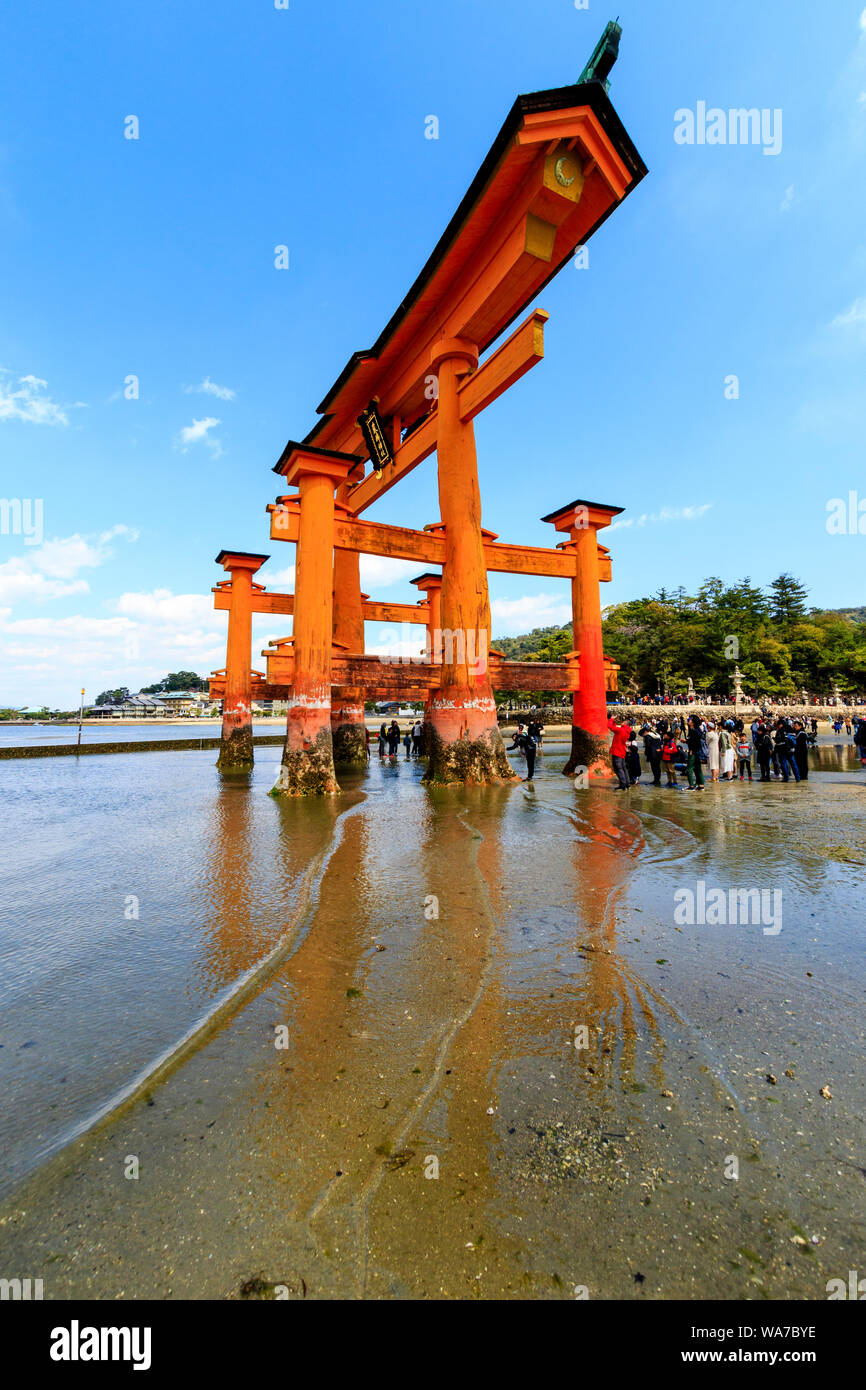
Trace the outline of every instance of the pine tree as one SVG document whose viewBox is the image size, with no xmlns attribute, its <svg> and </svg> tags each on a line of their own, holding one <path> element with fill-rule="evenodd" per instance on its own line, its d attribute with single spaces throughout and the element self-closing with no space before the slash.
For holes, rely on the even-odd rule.
<svg viewBox="0 0 866 1390">
<path fill-rule="evenodd" d="M 783 573 L 769 585 L 770 597 L 770 618 L 785 627 L 789 626 L 805 617 L 807 590 L 798 580 L 788 573 Z"/>
</svg>

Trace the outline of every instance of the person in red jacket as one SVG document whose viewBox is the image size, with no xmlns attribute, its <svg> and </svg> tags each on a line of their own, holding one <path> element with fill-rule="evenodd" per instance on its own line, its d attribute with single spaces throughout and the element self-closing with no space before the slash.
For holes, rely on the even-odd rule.
<svg viewBox="0 0 866 1390">
<path fill-rule="evenodd" d="M 627 723 L 617 723 L 616 718 L 612 717 L 608 721 L 608 728 L 613 731 L 613 738 L 610 751 L 612 766 L 619 783 L 617 790 L 628 790 L 631 784 L 625 761 L 628 742 L 632 735 L 631 725 Z"/>
</svg>

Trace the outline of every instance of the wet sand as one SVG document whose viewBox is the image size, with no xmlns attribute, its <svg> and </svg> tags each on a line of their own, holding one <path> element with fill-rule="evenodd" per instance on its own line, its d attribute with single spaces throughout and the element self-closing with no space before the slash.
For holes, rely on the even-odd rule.
<svg viewBox="0 0 866 1390">
<path fill-rule="evenodd" d="M 419 785 L 423 764 L 373 762 L 369 777 L 341 778 L 345 794 L 331 809 L 326 848 L 319 825 L 304 876 L 294 864 L 292 911 L 279 952 L 180 1058 L 97 1128 L 70 1145 L 13 1193 L 0 1211 L 3 1269 L 44 1280 L 46 1298 L 272 1298 L 276 1285 L 291 1298 L 575 1298 L 769 1298 L 824 1299 L 826 1280 L 866 1267 L 863 889 L 866 795 L 862 773 L 825 771 L 802 786 L 717 787 L 693 796 L 642 786 L 627 794 L 577 789 L 559 774 L 565 749 L 547 741 L 535 785 L 428 792 Z M 759 925 L 675 925 L 674 892 L 703 880 L 709 885 L 782 889 L 782 932 L 768 937 Z M 215 910 L 208 945 L 224 974 L 247 957 L 248 884 L 238 870 L 235 824 L 213 851 Z M 284 843 L 297 839 L 309 808 L 266 800 Z M 246 797 L 265 798 L 280 750 L 262 751 Z M 141 1168 L 137 1181 L 123 1177 L 133 1155 Z"/>
</svg>

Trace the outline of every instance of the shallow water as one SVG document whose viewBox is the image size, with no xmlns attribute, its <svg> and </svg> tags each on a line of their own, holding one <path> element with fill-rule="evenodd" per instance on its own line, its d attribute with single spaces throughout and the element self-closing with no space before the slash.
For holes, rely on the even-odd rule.
<svg viewBox="0 0 866 1390">
<path fill-rule="evenodd" d="M 191 720 L 186 724 L 172 723 L 122 724 L 109 721 L 96 724 L 85 724 L 82 728 L 81 744 L 108 742 L 162 741 L 176 738 L 185 739 L 200 737 L 211 738 L 220 736 L 220 719 L 207 720 Z M 26 746 L 30 745 L 49 746 L 55 744 L 76 744 L 78 740 L 78 726 L 74 723 L 67 724 L 23 725 L 0 722 L 0 746 Z M 253 721 L 253 734 L 279 734 L 280 726 L 273 722 Z"/>
<path fill-rule="evenodd" d="M 572 1296 L 575 1284 L 603 1297 L 823 1297 L 823 1279 L 863 1263 L 864 964 L 862 898 L 866 779 L 846 771 L 813 773 L 807 784 L 714 786 L 697 796 L 651 788 L 577 791 L 559 772 L 564 749 L 547 743 L 534 786 L 424 791 L 421 763 L 373 761 L 369 774 L 342 778 L 346 794 L 335 803 L 286 803 L 268 797 L 280 749 L 261 750 L 251 784 L 221 785 L 207 753 L 166 754 L 150 761 L 95 758 L 72 768 L 0 765 L 19 845 L 3 872 L 5 1022 L 0 1067 L 11 1098 L 2 1135 L 18 1177 L 135 1079 L 252 970 L 251 989 L 178 1071 L 120 1119 L 67 1152 L 75 1193 L 48 1168 L 12 1203 L 4 1240 L 32 1274 L 51 1248 L 50 1295 L 226 1297 L 255 1272 L 301 1280 L 316 1296 Z M 781 931 L 766 936 L 762 924 L 677 926 L 674 894 L 699 883 L 781 891 Z M 141 1154 L 149 1182 L 123 1183 L 117 1166 L 125 1153 Z M 140 897 L 140 919 L 126 922 L 122 906 L 128 893 Z M 723 1176 L 730 1154 L 742 1163 L 736 1183 Z M 428 1157 L 438 1160 L 439 1180 L 425 1181 Z M 575 1028 L 587 1028 L 588 1047 L 575 1047 Z M 260 968 L 281 941 L 285 952 Z"/>
<path fill-rule="evenodd" d="M 213 1009 L 242 976 L 279 943 L 295 913 L 300 880 L 333 835 L 334 808 L 314 803 L 302 818 L 265 794 L 275 777 L 281 749 L 260 750 L 254 783 L 222 781 L 214 769 L 214 750 L 129 759 L 120 755 L 0 764 L 0 784 L 7 821 L 0 876 L 0 1078 L 5 1101 L 0 1118 L 1 1184 L 5 1187 L 75 1132 Z"/>
</svg>

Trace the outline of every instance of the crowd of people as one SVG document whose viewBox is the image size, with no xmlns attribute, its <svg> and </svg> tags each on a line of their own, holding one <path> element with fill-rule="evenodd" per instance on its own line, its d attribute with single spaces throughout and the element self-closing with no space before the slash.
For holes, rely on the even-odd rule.
<svg viewBox="0 0 866 1390">
<path fill-rule="evenodd" d="M 631 721 L 611 717 L 607 724 L 613 735 L 610 755 L 619 790 L 628 790 L 648 774 L 650 785 L 680 790 L 702 790 L 707 782 L 808 781 L 808 753 L 817 742 L 818 722 L 815 717 L 803 720 L 784 715 L 773 718 L 765 712 L 747 727 L 740 716 L 718 721 L 698 714 L 661 716 L 638 727 Z M 420 718 L 403 731 L 395 719 L 381 724 L 378 735 L 378 757 L 396 759 L 401 742 L 407 758 L 423 756 L 424 732 Z M 518 724 L 507 751 L 521 751 L 527 763 L 526 781 L 534 781 L 536 755 L 543 748 L 544 726 L 537 717 Z M 827 721 L 837 735 L 844 729 L 859 751 L 861 763 L 866 769 L 866 718 L 844 714 Z M 366 731 L 368 757 L 370 752 L 370 732 Z"/>
<path fill-rule="evenodd" d="M 695 712 L 684 721 L 679 715 L 658 718 L 636 729 L 631 722 L 610 718 L 607 725 L 612 732 L 611 761 L 621 791 L 639 784 L 645 770 L 650 774 L 652 785 L 680 790 L 677 773 L 687 778 L 682 790 L 704 790 L 706 770 L 710 782 L 792 780 L 799 782 L 809 779 L 808 753 L 817 740 L 818 721 L 813 717 L 806 721 L 787 716 L 755 718 L 747 729 L 741 717 L 722 720 L 704 719 Z M 844 721 L 859 750 L 862 764 L 866 767 L 866 720 L 855 716 Z M 843 720 L 831 721 L 834 731 L 840 732 Z M 641 751 L 646 765 L 642 766 Z"/>
<path fill-rule="evenodd" d="M 390 725 L 382 722 L 378 735 L 378 757 L 397 758 L 400 744 L 404 746 L 406 758 L 421 756 L 423 749 L 423 725 L 421 719 L 416 719 L 405 731 L 401 730 L 396 720 L 392 719 Z M 370 752 L 370 735 L 367 729 L 366 738 L 368 757 Z"/>
<path fill-rule="evenodd" d="M 685 706 L 695 704 L 728 705 L 737 706 L 737 697 L 735 692 L 724 694 L 705 694 L 692 692 L 686 693 L 668 693 L 642 694 L 632 698 L 622 694 L 612 703 L 639 705 L 664 705 Z M 775 697 L 761 695 L 761 706 L 778 707 L 785 707 L 788 702 L 786 697 Z M 809 696 L 807 692 L 803 692 L 804 704 L 819 705 L 825 703 L 825 699 L 818 695 Z M 856 706 L 866 705 L 866 699 L 861 694 L 853 697 L 846 695 L 846 700 Z M 830 698 L 829 703 L 833 705 L 834 699 Z M 741 694 L 740 703 L 745 698 Z"/>
</svg>

